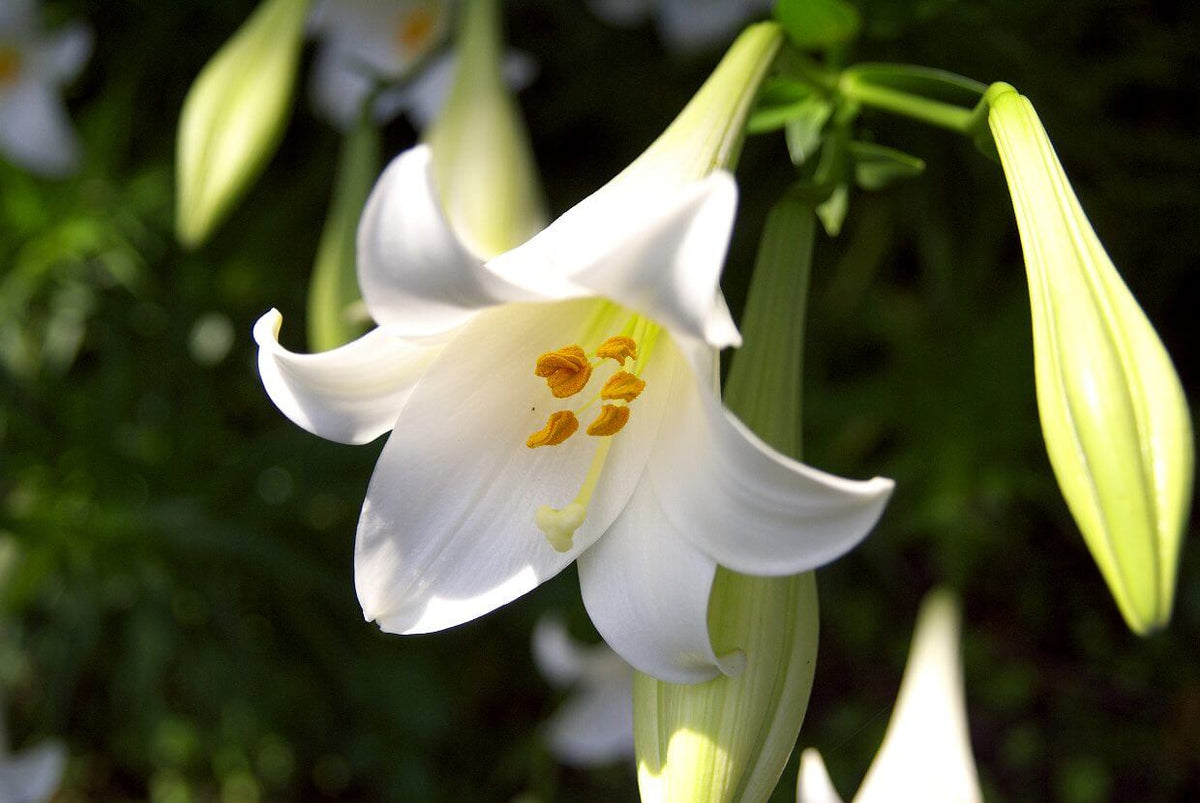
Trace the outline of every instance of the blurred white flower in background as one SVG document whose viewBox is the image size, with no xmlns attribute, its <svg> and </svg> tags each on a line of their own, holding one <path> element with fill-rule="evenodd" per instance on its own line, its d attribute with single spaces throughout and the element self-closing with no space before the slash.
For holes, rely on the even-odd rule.
<svg viewBox="0 0 1200 803">
<path fill-rule="evenodd" d="M 569 696 L 543 727 L 543 736 L 551 754 L 565 765 L 583 768 L 613 764 L 634 756 L 632 691 L 634 670 L 604 643 L 584 644 L 573 639 L 561 619 L 549 614 L 539 621 L 532 634 L 532 653 L 537 668 L 553 687 L 569 691 Z"/>
<path fill-rule="evenodd" d="M 898 698 L 882 744 L 853 803 L 884 803 L 888 801 L 924 801 L 928 803 L 979 803 L 983 800 L 971 747 L 965 708 L 959 638 L 960 614 L 954 594 L 941 590 L 929 593 L 922 604 Z M 842 803 L 830 779 L 820 754 L 812 748 L 803 751 L 797 790 L 797 803 Z"/>
<path fill-rule="evenodd" d="M 92 34 L 86 25 L 77 23 L 49 33 L 41 31 L 37 5 L 31 0 L 1 0 L 0 5 L 0 154 L 29 171 L 52 177 L 64 176 L 74 171 L 78 165 L 80 148 L 61 96 L 61 88 L 79 75 L 91 52 Z"/>
<path fill-rule="evenodd" d="M 320 0 L 310 16 L 310 32 L 323 43 L 316 56 L 310 91 L 314 107 L 333 124 L 346 131 L 354 127 L 362 116 L 366 104 L 371 101 L 371 117 L 376 124 L 383 124 L 406 112 L 419 130 L 424 130 L 436 116 L 449 91 L 454 73 L 453 51 L 433 55 L 449 34 L 453 3 L 430 0 Z M 509 86 L 518 91 L 530 83 L 537 71 L 534 61 L 525 54 L 511 53 L 504 58 L 504 77 Z"/>
<path fill-rule="evenodd" d="M 698 50 L 728 42 L 742 25 L 755 18 L 765 15 L 772 5 L 772 0 L 588 0 L 593 12 L 609 23 L 616 25 L 635 25 L 654 15 L 660 35 L 668 46 L 679 51 Z"/>
</svg>

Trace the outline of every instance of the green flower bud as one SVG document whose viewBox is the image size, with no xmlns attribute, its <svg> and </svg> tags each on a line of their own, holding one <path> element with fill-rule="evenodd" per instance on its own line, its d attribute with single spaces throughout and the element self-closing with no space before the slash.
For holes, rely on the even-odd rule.
<svg viewBox="0 0 1200 803">
<path fill-rule="evenodd" d="M 266 0 L 205 66 L 191 88 L 183 106 L 177 145 L 177 237 L 185 246 L 194 247 L 207 238 L 257 176 L 278 145 L 291 105 L 309 0 Z"/>
<path fill-rule="evenodd" d="M 1049 457 L 1067 503 L 1129 627 L 1141 635 L 1163 627 L 1170 618 L 1181 538 L 1188 512 L 1193 476 L 1193 440 L 1187 404 L 1179 379 L 1159 338 L 1116 270 L 1087 219 L 1031 103 L 1011 87 L 1001 84 L 989 89 L 989 122 L 1009 185 L 1025 257 L 1030 290 L 1039 412 Z"/>
<path fill-rule="evenodd" d="M 668 684 L 638 673 L 634 687 L 635 737 L 642 801 L 759 801 L 768 799 L 789 758 L 805 714 L 813 682 L 819 622 L 815 578 L 812 572 L 790 577 L 747 577 L 719 567 L 709 604 L 709 632 L 717 655 L 738 651 L 746 658 L 742 673 L 694 685 Z M 816 220 L 812 207 L 788 196 L 773 209 L 765 227 L 743 323 L 745 344 L 735 355 L 726 388 L 727 405 L 772 446 L 797 457 L 800 450 L 800 401 L 804 313 Z"/>
<path fill-rule="evenodd" d="M 503 48 L 500 17 L 495 0 L 469 0 L 462 7 L 461 24 L 456 43 L 457 63 L 453 86 L 445 104 L 426 136 L 432 149 L 435 174 L 447 216 L 457 233 L 483 257 L 499 254 L 521 244 L 544 226 L 545 216 L 537 173 L 525 126 L 516 103 L 506 87 L 502 70 Z"/>
</svg>

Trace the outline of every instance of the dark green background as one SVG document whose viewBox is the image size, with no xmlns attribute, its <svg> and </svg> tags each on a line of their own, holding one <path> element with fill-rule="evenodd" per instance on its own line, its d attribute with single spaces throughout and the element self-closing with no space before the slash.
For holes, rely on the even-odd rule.
<svg viewBox="0 0 1200 803">
<path fill-rule="evenodd" d="M 0 163 L 0 528 L 19 543 L 19 561 L 1 597 L 6 615 L 0 669 L 15 744 L 60 736 L 73 756 L 61 800 L 348 800 L 508 800 L 525 790 L 556 800 L 633 799 L 630 767 L 584 773 L 558 768 L 539 745 L 535 728 L 558 703 L 528 659 L 528 633 L 542 611 L 565 607 L 581 636 L 589 634 L 573 570 L 507 609 L 443 635 L 387 637 L 363 621 L 353 593 L 351 558 L 355 519 L 380 444 L 352 449 L 307 436 L 275 411 L 258 384 L 250 324 L 275 305 L 298 327 L 339 143 L 301 100 L 281 150 L 239 211 L 206 247 L 185 254 L 172 241 L 174 133 L 183 96 L 199 68 L 250 11 L 253 2 L 165 3 L 144 0 L 52 2 L 49 19 L 87 18 L 98 34 L 95 56 L 68 96 L 87 151 L 82 174 L 65 182 L 40 181 Z M 879 742 L 894 698 L 919 598 L 934 584 L 949 584 L 964 596 L 967 699 L 979 771 L 991 799 L 1184 800 L 1200 788 L 1200 555 L 1185 547 L 1174 621 L 1165 633 L 1143 640 L 1127 632 L 1056 490 L 1037 426 L 1024 269 L 1000 169 L 952 135 L 870 113 L 863 118 L 877 140 L 925 158 L 926 176 L 882 193 L 855 195 L 842 237 L 818 241 L 809 326 L 805 429 L 807 461 L 847 476 L 892 475 L 899 486 L 884 521 L 861 549 L 821 572 L 822 642 L 813 701 L 799 742 L 820 747 L 843 794 L 850 798 Z M 865 37 L 846 58 L 918 63 L 1017 85 L 1036 105 L 1095 227 L 1167 345 L 1191 395 L 1197 386 L 1197 264 L 1200 259 L 1200 11 L 1190 2 L 864 0 Z M 671 119 L 720 55 L 669 56 L 650 28 L 606 29 L 577 2 L 513 1 L 507 7 L 511 39 L 541 63 L 540 79 L 522 96 L 552 210 L 564 210 L 628 162 Z M 790 179 L 779 136 L 751 139 L 738 172 L 743 202 L 725 282 L 733 309 L 740 308 L 763 215 Z M 197 364 L 187 346 L 193 323 L 209 312 L 227 316 L 237 336 L 230 356 L 215 366 Z M 386 130 L 389 153 L 411 145 L 414 132 L 400 121 Z M 775 798 L 792 799 L 793 768 Z"/>
</svg>

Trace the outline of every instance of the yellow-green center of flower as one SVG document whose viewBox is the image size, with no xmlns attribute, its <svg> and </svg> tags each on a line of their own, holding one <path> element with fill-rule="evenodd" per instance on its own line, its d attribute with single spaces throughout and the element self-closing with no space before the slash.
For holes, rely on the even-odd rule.
<svg viewBox="0 0 1200 803">
<path fill-rule="evenodd" d="M 658 327 L 636 314 L 630 318 L 620 333 L 609 336 L 589 352 L 578 344 L 570 344 L 541 355 L 535 359 L 534 373 L 545 380 L 551 395 L 557 399 L 572 398 L 592 384 L 600 384 L 600 390 L 576 407 L 552 412 L 543 428 L 529 435 L 525 445 L 531 449 L 564 444 L 580 430 L 580 416 L 592 419 L 585 430 L 586 435 L 602 439 L 580 490 L 573 501 L 560 509 L 543 504 L 536 512 L 536 522 L 553 548 L 559 551 L 571 549 L 573 535 L 586 517 L 587 507 L 606 461 L 612 438 L 628 425 L 632 412 L 630 405 L 646 390 L 646 381 L 641 378 L 658 332 Z M 602 383 L 596 375 L 607 367 L 616 368 Z"/>
<path fill-rule="evenodd" d="M 9 45 L 0 44 L 0 90 L 16 82 L 22 66 L 21 54 L 16 48 Z"/>
</svg>

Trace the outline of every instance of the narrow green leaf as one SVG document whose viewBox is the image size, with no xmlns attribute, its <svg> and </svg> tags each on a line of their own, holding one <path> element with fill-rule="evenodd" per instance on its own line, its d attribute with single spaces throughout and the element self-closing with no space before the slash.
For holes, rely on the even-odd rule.
<svg viewBox="0 0 1200 803">
<path fill-rule="evenodd" d="M 784 127 L 785 137 L 790 157 L 794 165 L 800 166 L 816 153 L 820 148 L 824 128 L 832 114 L 832 105 L 825 99 L 814 94 L 799 103 Z"/>
<path fill-rule="evenodd" d="M 898 181 L 916 177 L 922 173 L 925 167 L 924 161 L 901 151 L 872 143 L 858 142 L 850 142 L 849 151 L 854 161 L 855 181 L 863 190 L 880 190 Z"/>
<path fill-rule="evenodd" d="M 831 237 L 835 237 L 839 235 L 848 212 L 849 198 L 849 185 L 843 182 L 831 193 L 829 197 L 816 208 L 816 215 L 820 220 L 827 234 Z"/>
<path fill-rule="evenodd" d="M 978 81 L 944 70 L 920 66 L 885 63 L 863 63 L 854 65 L 843 71 L 841 81 L 876 86 L 898 91 L 949 104 L 970 108 L 978 103 L 987 87 Z"/>
</svg>

